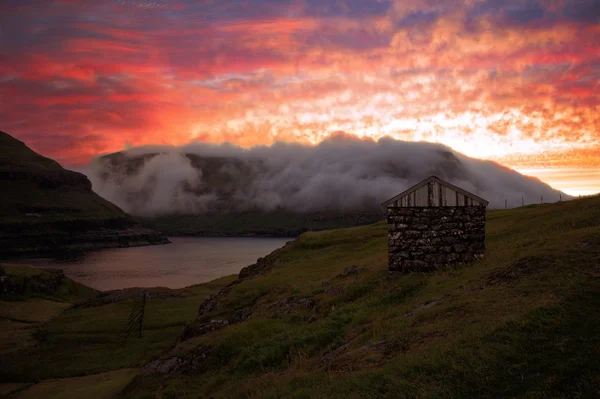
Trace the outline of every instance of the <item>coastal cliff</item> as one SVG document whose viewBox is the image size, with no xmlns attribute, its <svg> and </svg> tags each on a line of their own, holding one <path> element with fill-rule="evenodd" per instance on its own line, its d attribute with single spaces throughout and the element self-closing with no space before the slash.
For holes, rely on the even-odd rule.
<svg viewBox="0 0 600 399">
<path fill-rule="evenodd" d="M 148 228 L 144 227 L 115 205 L 95 194 L 92 190 L 90 181 L 83 174 L 65 169 L 56 162 L 37 154 L 20 141 L 5 133 L 0 131 L 0 222 L 0 255 L 8 255 L 54 251 L 68 249 L 90 249 L 161 244 L 169 243 L 166 237 Z"/>
</svg>

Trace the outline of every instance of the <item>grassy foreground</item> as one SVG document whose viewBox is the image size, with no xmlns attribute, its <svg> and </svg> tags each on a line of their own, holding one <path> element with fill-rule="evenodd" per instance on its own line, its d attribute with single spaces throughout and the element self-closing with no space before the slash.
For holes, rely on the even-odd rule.
<svg viewBox="0 0 600 399">
<path fill-rule="evenodd" d="M 187 340 L 163 355 L 166 362 L 175 356 L 187 366 L 175 372 L 139 375 L 123 394 L 129 398 L 255 397 L 266 398 L 292 397 L 296 398 L 507 397 L 594 397 L 600 393 L 600 197 L 488 213 L 486 260 L 470 267 L 433 273 L 390 276 L 387 270 L 386 223 L 349 229 L 305 234 L 277 255 L 268 271 L 232 287 L 214 310 L 196 319 L 196 326 L 214 320 L 232 320 L 242 311 L 252 315 L 245 321 Z"/>
<path fill-rule="evenodd" d="M 152 298 L 147 301 L 144 335 L 140 340 L 136 337 L 125 338 L 127 322 L 133 303 L 133 299 L 125 299 L 102 305 L 95 302 L 98 292 L 65 278 L 55 292 L 47 293 L 32 292 L 27 286 L 33 278 L 43 282 L 52 277 L 52 273 L 27 266 L 1 264 L 8 277 L 25 286 L 24 294 L 16 296 L 0 295 L 0 398 L 109 398 L 120 392 L 137 373 L 137 369 L 159 352 L 173 343 L 180 334 L 184 325 L 195 317 L 198 305 L 208 295 L 216 291 L 232 280 L 235 276 L 225 277 L 208 283 L 177 290 L 162 289 L 158 288 L 150 291 L 171 294 L 163 298 Z"/>
<path fill-rule="evenodd" d="M 58 397 L 57 385 L 63 393 L 91 386 L 81 377 L 104 381 L 105 390 L 78 397 L 107 397 L 140 398 L 256 397 L 331 398 L 558 397 L 599 397 L 600 387 L 600 196 L 581 200 L 488 212 L 486 259 L 473 266 L 427 274 L 389 275 L 387 269 L 386 223 L 349 229 L 305 234 L 269 259 L 269 267 L 261 274 L 229 287 L 208 312 L 195 317 L 203 297 L 224 287 L 232 277 L 181 291 L 184 296 L 150 300 L 144 338 L 124 340 L 122 330 L 132 303 L 127 301 L 93 307 L 49 307 L 27 320 L 14 309 L 1 317 L 13 323 L 28 321 L 36 326 L 27 346 L 0 355 L 0 391 L 14 389 L 11 398 Z M 229 325 L 174 345 L 185 323 L 194 320 L 192 326 L 202 326 L 214 320 L 229 321 Z M 174 371 L 143 368 L 150 360 L 159 358 L 166 365 L 176 360 L 185 365 Z M 58 301 L 51 298 L 26 298 L 22 304 L 35 300 Z M 68 306 L 82 299 L 69 299 Z"/>
</svg>

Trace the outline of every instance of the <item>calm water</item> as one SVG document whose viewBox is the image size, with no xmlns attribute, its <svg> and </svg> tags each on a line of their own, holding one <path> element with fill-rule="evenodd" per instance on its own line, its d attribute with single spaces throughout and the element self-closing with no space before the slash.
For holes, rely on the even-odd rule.
<svg viewBox="0 0 600 399">
<path fill-rule="evenodd" d="M 40 267 L 59 268 L 64 270 L 66 275 L 79 282 L 99 290 L 109 290 L 133 287 L 147 287 L 160 286 L 172 288 L 179 288 L 213 280 L 219 277 L 238 273 L 242 268 L 253 263 L 259 258 L 282 246 L 293 238 L 184 238 L 174 237 L 171 244 L 154 246 L 127 248 L 109 249 L 66 255 L 60 258 L 24 258 L 4 263 L 27 263 Z"/>
</svg>

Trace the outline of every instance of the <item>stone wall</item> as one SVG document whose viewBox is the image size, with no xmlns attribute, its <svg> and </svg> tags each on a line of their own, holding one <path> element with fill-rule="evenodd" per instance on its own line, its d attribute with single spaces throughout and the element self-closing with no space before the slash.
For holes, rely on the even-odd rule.
<svg viewBox="0 0 600 399">
<path fill-rule="evenodd" d="M 483 257 L 485 249 L 485 227 L 486 207 L 441 207 L 419 208 L 393 207 L 387 208 L 388 230 L 388 251 L 389 261 L 388 266 L 390 271 L 410 272 L 415 271 L 430 271 L 440 268 L 470 263 Z"/>
</svg>

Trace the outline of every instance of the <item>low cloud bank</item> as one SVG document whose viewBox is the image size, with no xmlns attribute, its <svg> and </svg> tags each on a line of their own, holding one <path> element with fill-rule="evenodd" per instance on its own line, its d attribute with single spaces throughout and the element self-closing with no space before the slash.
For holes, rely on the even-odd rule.
<svg viewBox="0 0 600 399">
<path fill-rule="evenodd" d="M 377 141 L 362 140 L 346 135 L 336 135 L 315 146 L 287 143 L 282 143 L 245 149 L 228 144 L 216 145 L 195 143 L 179 147 L 161 146 L 138 147 L 95 159 L 85 171 L 98 194 L 116 204 L 129 213 L 142 216 L 156 216 L 176 213 L 197 214 L 208 212 L 230 212 L 256 209 L 271 211 L 279 209 L 302 212 L 329 211 L 377 211 L 381 203 L 431 175 L 435 175 L 489 200 L 491 208 L 504 208 L 506 199 L 511 207 L 540 202 L 542 195 L 545 202 L 557 202 L 561 193 L 535 178 L 527 177 L 493 162 L 470 158 L 443 145 L 420 142 L 407 142 L 384 138 Z M 570 198 L 562 192 L 564 200 Z"/>
</svg>

